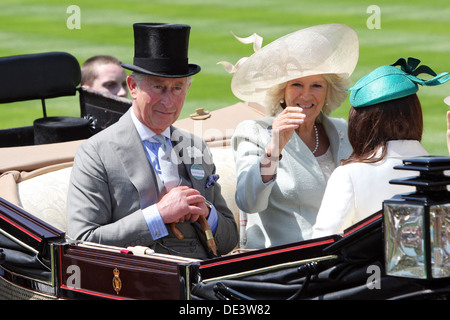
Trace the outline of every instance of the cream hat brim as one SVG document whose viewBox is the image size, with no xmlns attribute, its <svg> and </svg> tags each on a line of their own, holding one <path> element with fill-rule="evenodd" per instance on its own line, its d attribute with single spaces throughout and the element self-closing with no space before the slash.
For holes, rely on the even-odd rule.
<svg viewBox="0 0 450 320">
<path fill-rule="evenodd" d="M 449 96 L 444 99 L 444 103 L 446 103 L 449 107 L 450 105 L 450 96 Z"/>
<path fill-rule="evenodd" d="M 243 101 L 265 103 L 268 90 L 275 86 L 291 80 L 307 76 L 325 74 L 336 74 L 345 78 L 349 78 L 356 66 L 359 55 L 359 44 L 356 32 L 348 26 L 340 24 L 328 24 L 306 28 L 284 36 L 261 48 L 243 62 L 236 71 L 231 82 L 231 88 L 234 95 Z"/>
</svg>

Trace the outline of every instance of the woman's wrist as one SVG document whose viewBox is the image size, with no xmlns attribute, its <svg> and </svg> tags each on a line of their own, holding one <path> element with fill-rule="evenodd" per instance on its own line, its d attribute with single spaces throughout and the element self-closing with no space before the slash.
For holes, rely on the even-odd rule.
<svg viewBox="0 0 450 320">
<path fill-rule="evenodd" d="M 265 150 L 266 152 L 265 156 L 269 159 L 273 161 L 280 161 L 282 157 L 281 152 L 276 146 L 272 140 L 267 146 Z"/>
<path fill-rule="evenodd" d="M 272 156 L 271 152 L 268 150 L 266 150 L 266 152 L 265 157 L 271 161 L 279 161 L 282 159 L 282 155 L 280 152 L 277 157 L 277 155 Z"/>
<path fill-rule="evenodd" d="M 267 149 L 266 152 L 262 157 L 260 161 L 260 171 L 263 182 L 266 183 L 271 180 L 272 180 L 276 173 L 278 165 L 278 163 L 282 158 L 282 153 L 277 156 L 275 156 L 275 157 L 268 153 Z"/>
</svg>

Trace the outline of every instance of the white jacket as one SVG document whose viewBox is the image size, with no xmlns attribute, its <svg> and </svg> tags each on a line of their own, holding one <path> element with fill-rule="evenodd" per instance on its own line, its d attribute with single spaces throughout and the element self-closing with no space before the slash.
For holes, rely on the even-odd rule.
<svg viewBox="0 0 450 320">
<path fill-rule="evenodd" d="M 419 141 L 413 140 L 397 140 L 388 142 L 386 158 L 376 163 L 353 163 L 338 167 L 333 172 L 328 182 L 319 212 L 313 230 L 313 238 L 341 233 L 347 228 L 374 213 L 382 209 L 382 201 L 391 198 L 395 195 L 414 191 L 416 187 L 389 184 L 390 180 L 404 177 L 417 176 L 419 172 L 393 169 L 394 166 L 403 164 L 402 160 L 406 158 L 428 155 L 427 151 L 423 148 Z"/>
</svg>

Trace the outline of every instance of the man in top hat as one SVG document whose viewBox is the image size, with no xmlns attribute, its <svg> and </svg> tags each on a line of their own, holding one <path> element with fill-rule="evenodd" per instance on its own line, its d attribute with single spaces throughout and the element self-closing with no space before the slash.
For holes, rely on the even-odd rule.
<svg viewBox="0 0 450 320">
<path fill-rule="evenodd" d="M 190 77 L 201 70 L 198 65 L 188 63 L 188 44 L 190 27 L 186 25 L 134 23 L 135 53 L 133 64 L 121 64 L 133 72 L 126 79 L 133 102 L 132 106 L 118 122 L 84 142 L 78 150 L 74 162 L 67 201 L 68 237 L 117 246 L 147 246 L 158 252 L 202 259 L 210 257 L 212 251 L 198 221 L 207 221 L 212 233 L 218 255 L 226 254 L 234 248 L 238 240 L 238 235 L 236 223 L 222 196 L 210 151 L 200 138 L 172 126 L 179 115 L 191 82 Z"/>
</svg>

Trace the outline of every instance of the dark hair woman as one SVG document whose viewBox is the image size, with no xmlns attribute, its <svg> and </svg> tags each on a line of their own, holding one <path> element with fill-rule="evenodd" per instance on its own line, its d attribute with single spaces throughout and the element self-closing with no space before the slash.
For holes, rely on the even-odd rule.
<svg viewBox="0 0 450 320">
<path fill-rule="evenodd" d="M 353 148 L 353 151 L 349 158 L 341 161 L 343 165 L 355 162 L 359 162 L 374 163 L 382 160 L 386 155 L 387 150 L 386 146 L 388 141 L 393 140 L 414 140 L 421 141 L 423 130 L 423 119 L 421 105 L 417 95 L 413 94 L 405 97 L 380 103 L 364 108 L 351 108 L 349 115 L 349 121 L 352 125 L 348 129 L 349 140 Z M 378 157 L 376 151 L 380 149 L 383 150 Z"/>
</svg>

